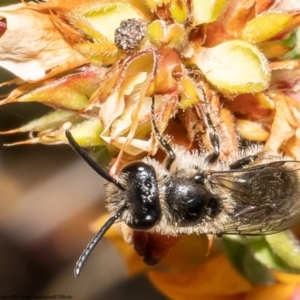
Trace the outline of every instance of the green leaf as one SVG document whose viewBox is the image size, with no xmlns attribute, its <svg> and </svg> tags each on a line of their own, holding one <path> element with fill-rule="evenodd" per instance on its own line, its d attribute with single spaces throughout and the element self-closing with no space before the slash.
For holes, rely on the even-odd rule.
<svg viewBox="0 0 300 300">
<path fill-rule="evenodd" d="M 295 237 L 291 231 L 285 231 L 280 233 L 266 236 L 266 240 L 270 246 L 272 250 L 287 266 L 285 270 L 289 272 L 300 273 L 300 248 L 299 241 Z"/>
<path fill-rule="evenodd" d="M 287 231 L 276 234 L 256 237 L 250 237 L 228 236 L 224 238 L 223 244 L 226 253 L 236 268 L 246 277 L 251 281 L 256 280 L 260 283 L 268 280 L 268 271 L 277 270 L 289 273 L 300 273 L 300 248 L 299 243 L 290 231 Z M 260 275 L 256 274 L 257 271 Z"/>
<path fill-rule="evenodd" d="M 252 252 L 255 258 L 263 264 L 270 269 L 285 270 L 285 265 L 281 260 L 280 258 L 276 256 L 273 250 L 267 242 L 265 237 L 253 238 L 255 237 L 249 237 L 248 247 Z"/>
<path fill-rule="evenodd" d="M 249 282 L 255 285 L 260 285 L 258 284 L 267 285 L 273 283 L 274 279 L 272 273 L 269 268 L 262 263 L 258 260 L 256 258 L 251 250 L 248 246 L 248 242 L 243 238 L 225 236 L 222 240 L 223 247 L 226 254 L 233 265 L 243 276 L 249 280 Z"/>
</svg>

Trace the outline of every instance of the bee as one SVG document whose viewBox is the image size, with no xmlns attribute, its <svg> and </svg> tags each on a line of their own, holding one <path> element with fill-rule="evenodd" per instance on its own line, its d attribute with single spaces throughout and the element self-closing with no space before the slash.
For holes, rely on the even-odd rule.
<svg viewBox="0 0 300 300">
<path fill-rule="evenodd" d="M 237 158 L 224 162 L 218 160 L 220 153 L 219 138 L 207 112 L 208 134 L 214 149 L 213 153 L 191 152 L 179 146 L 171 146 L 160 133 L 154 121 L 154 96 L 151 108 L 152 120 L 152 128 L 161 147 L 166 153 L 167 157 L 164 164 L 148 157 L 125 166 L 116 178 L 110 176 L 108 172 L 97 164 L 77 143 L 67 129 L 65 133 L 70 145 L 101 177 L 108 181 L 107 190 L 107 207 L 112 216 L 103 226 L 84 250 L 77 263 L 74 271 L 75 277 L 79 275 L 84 264 L 94 248 L 113 224 L 119 220 L 123 222 L 134 231 L 149 231 L 171 236 L 209 234 L 220 236 L 225 235 L 262 235 L 271 234 L 282 231 L 291 227 L 300 221 L 300 161 L 296 161 L 289 158 L 269 155 L 257 149 L 252 148 L 239 154 Z"/>
</svg>

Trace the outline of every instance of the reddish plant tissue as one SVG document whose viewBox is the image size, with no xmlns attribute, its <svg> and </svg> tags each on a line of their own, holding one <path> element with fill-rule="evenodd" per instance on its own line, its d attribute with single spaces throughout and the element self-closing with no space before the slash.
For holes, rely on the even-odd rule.
<svg viewBox="0 0 300 300">
<path fill-rule="evenodd" d="M 171 248 L 179 241 L 180 237 L 166 236 L 155 233 L 135 231 L 133 233 L 133 239 L 134 247 L 137 253 L 142 256 L 144 260 L 147 264 L 152 265 L 158 263 L 166 254 L 170 248 Z"/>
<path fill-rule="evenodd" d="M 2 18 L 1 20 L 0 18 L 0 37 L 6 32 L 7 28 L 7 23 L 6 18 Z"/>
</svg>

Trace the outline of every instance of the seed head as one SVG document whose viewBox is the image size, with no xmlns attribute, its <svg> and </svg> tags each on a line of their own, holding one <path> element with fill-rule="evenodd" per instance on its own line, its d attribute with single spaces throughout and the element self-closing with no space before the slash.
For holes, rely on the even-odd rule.
<svg viewBox="0 0 300 300">
<path fill-rule="evenodd" d="M 123 20 L 120 24 L 120 26 L 116 29 L 115 34 L 115 42 L 118 47 L 123 50 L 132 50 L 136 47 L 137 47 L 140 42 L 144 37 L 146 33 L 146 23 L 142 20 L 130 19 L 126 19 L 128 20 Z"/>
</svg>

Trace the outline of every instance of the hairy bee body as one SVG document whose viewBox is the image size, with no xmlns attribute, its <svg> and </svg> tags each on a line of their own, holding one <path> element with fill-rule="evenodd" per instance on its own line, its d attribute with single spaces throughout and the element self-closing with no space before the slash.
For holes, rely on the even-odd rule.
<svg viewBox="0 0 300 300">
<path fill-rule="evenodd" d="M 217 235 L 230 234 L 254 235 L 263 234 L 269 234 L 281 231 L 290 227 L 300 220 L 300 162 L 292 160 L 286 157 L 273 156 L 265 154 L 255 147 L 230 159 L 225 163 L 219 161 L 213 164 L 206 163 L 207 153 L 190 152 L 180 147 L 173 147 L 176 158 L 168 171 L 162 164 L 151 158 L 146 158 L 142 161 L 154 170 L 155 176 L 153 184 L 159 195 L 155 201 L 159 202 L 160 217 L 151 230 L 167 235 L 204 234 L 213 234 Z M 132 197 L 130 189 L 126 189 L 129 185 L 128 173 L 120 173 L 118 180 L 126 190 L 120 190 L 114 184 L 109 184 L 107 188 L 108 209 L 113 215 L 122 207 L 127 206 L 120 219 L 127 224 L 134 224 L 134 217 L 128 200 Z M 246 165 L 237 163 L 251 157 L 255 154 L 255 160 Z"/>
<path fill-rule="evenodd" d="M 251 147 L 235 156 L 229 157 L 226 163 L 220 160 L 221 151 L 219 137 L 210 116 L 210 109 L 204 91 L 203 96 L 205 100 L 206 111 L 203 115 L 203 119 L 207 128 L 207 134 L 213 147 L 213 153 L 195 151 L 191 152 L 178 146 L 171 146 L 158 130 L 155 120 L 154 97 L 152 97 L 151 118 L 153 131 L 160 146 L 166 152 L 166 158 L 163 164 L 150 157 L 126 165 L 117 177 L 112 177 L 106 170 L 98 166 L 93 160 L 77 143 L 67 129 L 66 134 L 67 139 L 77 153 L 103 178 L 108 181 L 107 188 L 107 207 L 112 216 L 107 221 L 101 228 L 80 256 L 75 268 L 75 276 L 79 275 L 82 268 L 89 255 L 108 230 L 115 222 L 119 221 L 131 228 L 134 232 L 145 232 L 145 236 L 155 233 L 171 236 L 195 234 L 210 234 L 219 236 L 231 234 L 242 235 L 262 235 L 275 233 L 287 229 L 300 222 L 300 162 L 287 157 L 274 156 L 266 154 L 258 147 Z M 147 263 L 156 263 L 157 259 L 152 257 L 144 248 L 146 242 L 142 240 L 143 251 L 139 251 Z"/>
</svg>

